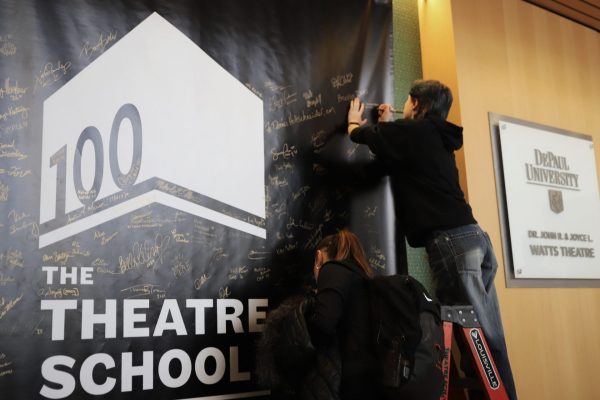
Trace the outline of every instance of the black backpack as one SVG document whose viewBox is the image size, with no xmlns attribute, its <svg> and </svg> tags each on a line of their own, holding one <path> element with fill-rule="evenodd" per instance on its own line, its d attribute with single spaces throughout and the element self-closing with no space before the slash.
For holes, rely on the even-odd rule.
<svg viewBox="0 0 600 400">
<path fill-rule="evenodd" d="M 372 338 L 377 366 L 377 377 L 382 396 L 386 399 L 399 399 L 439 400 L 444 387 L 444 378 L 442 370 L 442 364 L 444 356 L 444 336 L 439 307 L 419 281 L 407 275 L 393 275 L 391 276 L 377 276 L 369 280 L 369 291 L 372 320 Z"/>
</svg>

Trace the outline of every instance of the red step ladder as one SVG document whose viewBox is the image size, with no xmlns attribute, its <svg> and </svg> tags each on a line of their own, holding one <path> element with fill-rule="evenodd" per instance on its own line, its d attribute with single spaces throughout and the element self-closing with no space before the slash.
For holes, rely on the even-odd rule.
<svg viewBox="0 0 600 400">
<path fill-rule="evenodd" d="M 476 388 L 483 391 L 489 400 L 508 400 L 508 396 L 493 359 L 473 307 L 469 306 L 441 306 L 441 315 L 444 329 L 445 355 L 442 366 L 445 379 L 444 391 L 439 400 L 449 400 L 450 383 L 451 350 L 454 331 L 461 337 L 468 346 L 468 354 L 461 354 L 461 357 L 468 357 L 476 367 L 477 373 L 476 386 L 466 386 L 465 388 Z M 460 397 L 465 398 L 462 393 L 458 396 L 452 396 L 450 400 Z"/>
</svg>

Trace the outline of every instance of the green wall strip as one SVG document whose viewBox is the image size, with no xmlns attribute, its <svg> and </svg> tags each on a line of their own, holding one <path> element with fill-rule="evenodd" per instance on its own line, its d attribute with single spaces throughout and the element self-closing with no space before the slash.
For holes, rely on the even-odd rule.
<svg viewBox="0 0 600 400">
<path fill-rule="evenodd" d="M 396 107 L 402 107 L 408 94 L 411 84 L 414 80 L 422 78 L 422 72 L 418 10 L 417 0 L 395 0 L 393 4 L 393 41 L 394 73 L 394 95 Z M 432 275 L 428 265 L 427 256 L 424 248 L 411 248 L 407 243 L 407 259 L 409 274 L 417 279 L 428 289 L 431 294 L 435 294 Z"/>
</svg>

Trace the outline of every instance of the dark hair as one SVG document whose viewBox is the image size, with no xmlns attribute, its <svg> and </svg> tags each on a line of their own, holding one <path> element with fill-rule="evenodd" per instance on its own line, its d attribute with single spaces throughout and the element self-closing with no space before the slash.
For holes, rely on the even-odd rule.
<svg viewBox="0 0 600 400">
<path fill-rule="evenodd" d="M 424 118 L 427 115 L 434 115 L 446 119 L 453 100 L 452 92 L 446 85 L 436 80 L 416 80 L 412 85 L 409 93 L 412 98 L 418 100 L 419 103 L 418 110 L 415 116 L 416 119 Z"/>
<path fill-rule="evenodd" d="M 329 235 L 322 239 L 317 245 L 316 250 L 322 250 L 333 260 L 341 260 L 352 259 L 358 264 L 369 277 L 373 276 L 373 272 L 367 261 L 363 248 L 357 236 L 353 233 L 345 229 L 342 229 L 336 234 Z"/>
</svg>

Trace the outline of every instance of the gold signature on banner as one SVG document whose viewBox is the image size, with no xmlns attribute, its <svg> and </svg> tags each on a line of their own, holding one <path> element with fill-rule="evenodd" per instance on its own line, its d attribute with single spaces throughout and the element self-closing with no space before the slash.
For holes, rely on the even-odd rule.
<svg viewBox="0 0 600 400">
<path fill-rule="evenodd" d="M 35 80 L 34 93 L 39 86 L 43 88 L 60 80 L 66 76 L 68 70 L 71 68 L 72 64 L 70 61 L 63 62 L 59 60 L 55 63 L 53 62 L 49 62 L 44 65 L 40 70 L 39 74 L 35 75 Z"/>
<path fill-rule="evenodd" d="M 253 271 L 257 276 L 256 277 L 256 281 L 259 282 L 266 280 L 270 278 L 270 273 L 271 269 L 267 267 L 255 267 L 254 266 Z"/>
<path fill-rule="evenodd" d="M 121 273 L 124 273 L 129 270 L 141 267 L 154 270 L 158 264 L 162 264 L 164 255 L 171 242 L 171 237 L 158 234 L 154 237 L 154 241 L 135 242 L 132 246 L 130 251 L 124 256 L 122 255 L 118 257 L 118 268 Z"/>
<path fill-rule="evenodd" d="M 244 278 L 249 271 L 247 266 L 237 266 L 239 267 L 230 268 L 229 270 L 228 279 L 231 280 L 240 280 L 244 279 Z"/>
<path fill-rule="evenodd" d="M 225 299 L 230 297 L 231 295 L 231 289 L 227 286 L 219 288 L 218 295 L 219 298 L 221 299 Z"/>
<path fill-rule="evenodd" d="M 38 296 L 44 298 L 52 298 L 57 299 L 79 297 L 80 295 L 79 288 L 59 288 L 45 287 L 38 290 Z"/>
<path fill-rule="evenodd" d="M 90 251 L 82 249 L 81 244 L 77 241 L 76 240 L 71 243 L 72 247 L 71 254 L 74 256 L 80 255 L 79 256 L 87 257 L 90 255 Z"/>
<path fill-rule="evenodd" d="M 293 201 L 295 201 L 301 197 L 304 198 L 306 197 L 306 193 L 312 188 L 308 185 L 305 185 L 297 191 L 293 193 L 292 192 L 291 199 Z"/>
<path fill-rule="evenodd" d="M 0 124 L 0 133 L 2 134 L 6 134 L 6 135 L 26 129 L 28 126 L 28 121 L 26 120 L 21 120 L 19 121 L 13 122 L 9 124 Z M 0 118 L 0 121 L 2 121 L 2 118 Z"/>
<path fill-rule="evenodd" d="M 288 182 L 286 178 L 283 178 L 283 179 L 278 176 L 273 176 L 269 175 L 269 182 L 271 186 L 276 187 L 283 187 L 288 186 Z"/>
<path fill-rule="evenodd" d="M 20 87 L 18 81 L 11 85 L 10 78 L 6 78 L 4 81 L 4 85 L 0 88 L 0 99 L 4 99 L 7 98 L 13 101 L 19 100 L 26 94 L 30 87 Z"/>
<path fill-rule="evenodd" d="M 279 247 L 275 250 L 277 255 L 282 255 L 288 253 L 297 249 L 298 247 L 298 241 L 294 241 L 296 242 L 286 244 L 283 246 Z"/>
<path fill-rule="evenodd" d="M 265 251 L 252 250 L 254 249 L 250 250 L 247 257 L 251 260 L 260 260 L 267 259 L 270 253 L 271 252 Z"/>
<path fill-rule="evenodd" d="M 18 178 L 22 178 L 28 176 L 32 174 L 31 170 L 25 170 L 19 167 L 11 166 L 9 170 L 2 168 L 0 168 L 0 175 L 5 174 L 12 177 Z"/>
<path fill-rule="evenodd" d="M 0 353 L 0 377 L 8 375 L 12 375 L 15 371 L 9 367 L 13 364 L 12 363 L 8 358 L 5 353 Z"/>
<path fill-rule="evenodd" d="M 21 294 L 15 298 L 4 304 L 0 308 L 0 320 L 1 320 L 19 303 L 23 297 L 23 294 Z"/>
<path fill-rule="evenodd" d="M 159 286 L 161 285 L 147 284 L 139 284 L 121 290 L 121 293 L 126 294 L 125 298 L 148 297 L 153 296 L 159 299 L 165 298 L 166 291 Z"/>
<path fill-rule="evenodd" d="M 11 56 L 15 55 L 17 51 L 17 47 L 16 46 L 13 42 L 13 38 L 12 34 L 9 34 L 5 35 L 0 35 L 0 55 L 5 56 Z"/>
<path fill-rule="evenodd" d="M 293 164 L 289 162 L 283 162 L 285 163 L 278 164 L 274 166 L 276 171 L 281 172 L 293 172 L 295 168 Z"/>
<path fill-rule="evenodd" d="M 315 248 L 318 243 L 320 242 L 323 237 L 322 231 L 323 225 L 324 224 L 319 224 L 316 229 L 312 232 L 304 247 L 304 249 L 311 249 Z"/>
<path fill-rule="evenodd" d="M 272 111 L 278 110 L 288 105 L 295 103 L 297 100 L 297 92 L 288 92 L 287 90 L 283 90 L 275 94 L 270 98 L 269 103 L 269 110 Z"/>
<path fill-rule="evenodd" d="M 342 87 L 351 83 L 352 83 L 353 79 L 354 76 L 352 72 L 348 72 L 348 73 L 337 75 L 331 78 L 330 82 L 333 88 L 338 89 Z"/>
<path fill-rule="evenodd" d="M 276 151 L 276 149 L 272 149 L 271 152 L 273 161 L 276 161 L 280 159 L 287 160 L 291 158 L 294 158 L 298 153 L 298 151 L 295 146 L 290 146 L 286 143 L 284 143 L 280 151 Z"/>
<path fill-rule="evenodd" d="M 353 98 L 358 97 L 363 97 L 369 93 L 367 89 L 361 89 L 353 92 L 352 93 L 340 94 L 337 95 L 337 99 L 338 103 L 346 103 L 350 102 Z"/>
<path fill-rule="evenodd" d="M 16 280 L 12 277 L 8 277 L 10 276 L 5 277 L 3 273 L 0 270 L 0 286 L 6 286 L 7 283 L 11 283 L 15 281 Z"/>
<path fill-rule="evenodd" d="M 103 246 L 105 245 L 113 239 L 119 232 L 115 232 L 111 234 L 107 234 L 106 232 L 102 231 L 95 231 L 94 234 L 94 240 L 100 240 L 101 245 Z"/>
<path fill-rule="evenodd" d="M 202 275 L 201 274 L 200 278 L 195 279 L 194 284 L 195 289 L 198 290 L 202 287 L 208 282 L 211 277 L 207 274 L 206 273 Z"/>
<path fill-rule="evenodd" d="M 73 256 L 70 252 L 64 251 L 59 252 L 55 251 L 51 254 L 44 254 L 42 257 L 42 262 L 56 264 L 65 265 Z"/>
<path fill-rule="evenodd" d="M 80 57 L 85 56 L 89 58 L 96 54 L 99 54 L 104 52 L 108 45 L 116 41 L 117 37 L 117 32 L 110 32 L 106 35 L 103 33 L 101 33 L 97 41 L 93 44 L 91 44 L 86 40 L 83 45 L 80 53 Z"/>
<path fill-rule="evenodd" d="M 191 261 L 182 254 L 178 254 L 173 261 L 173 265 L 171 269 L 175 278 L 179 278 L 190 271 L 192 267 L 191 265 Z"/>
<path fill-rule="evenodd" d="M 304 100 L 305 99 L 306 103 L 306 107 L 308 108 L 320 106 L 322 105 L 322 100 L 321 102 L 322 97 L 320 93 L 317 95 L 313 94 L 313 93 L 310 89 L 308 92 L 304 92 L 303 95 Z"/>
<path fill-rule="evenodd" d="M 188 239 L 190 235 L 189 233 L 178 233 L 176 228 L 175 228 L 171 230 L 171 234 L 176 243 L 183 243 L 185 244 L 190 243 L 190 240 Z"/>
<path fill-rule="evenodd" d="M 381 270 L 385 270 L 386 266 L 386 258 L 382 250 L 374 245 L 371 245 L 370 249 L 370 253 L 372 253 L 372 257 L 369 257 L 369 262 L 372 266 Z"/>
<path fill-rule="evenodd" d="M 367 206 L 364 211 L 364 215 L 366 218 L 373 217 L 377 214 L 377 206 L 372 206 L 374 207 L 368 206 Z"/>
</svg>

